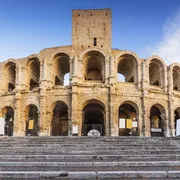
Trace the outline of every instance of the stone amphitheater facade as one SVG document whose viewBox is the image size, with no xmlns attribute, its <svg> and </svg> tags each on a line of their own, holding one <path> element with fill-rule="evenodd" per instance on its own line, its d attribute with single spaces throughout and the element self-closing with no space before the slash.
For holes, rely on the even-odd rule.
<svg viewBox="0 0 180 180">
<path fill-rule="evenodd" d="M 5 127 L 6 135 L 20 136 L 33 135 L 45 136 L 74 135 L 82 136 L 87 135 L 90 130 L 97 129 L 101 135 L 108 136 L 138 135 L 139 136 L 175 136 L 176 120 L 180 118 L 180 64 L 174 63 L 169 66 L 158 56 L 152 56 L 145 59 L 141 58 L 136 54 L 126 50 L 112 49 L 111 44 L 111 9 L 100 9 L 98 10 L 73 10 L 72 17 L 72 45 L 49 48 L 41 50 L 38 54 L 34 54 L 24 58 L 16 59 L 9 59 L 0 63 L 0 79 L 1 83 L 0 92 L 0 117 L 5 118 L 6 123 Z M 120 128 L 120 119 L 130 119 L 137 122 L 137 127 L 127 128 Z M 120 74 L 124 76 L 124 82 L 117 80 Z M 65 85 L 65 78 L 69 76 L 69 84 Z M 33 120 L 33 128 L 28 124 Z"/>
</svg>

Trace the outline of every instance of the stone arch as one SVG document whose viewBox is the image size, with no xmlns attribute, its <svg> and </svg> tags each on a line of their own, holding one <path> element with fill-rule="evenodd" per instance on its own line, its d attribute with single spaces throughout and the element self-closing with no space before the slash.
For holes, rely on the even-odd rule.
<svg viewBox="0 0 180 180">
<path fill-rule="evenodd" d="M 38 57 L 37 55 L 30 55 L 32 56 L 28 56 L 25 62 L 25 64 L 27 68 L 27 72 L 26 83 L 29 90 L 35 90 L 39 88 L 41 72 L 41 68 L 40 67 L 41 61 Z"/>
<path fill-rule="evenodd" d="M 89 52 L 93 51 L 97 51 L 101 53 L 105 58 L 106 60 L 108 56 L 107 57 L 107 53 L 106 55 L 102 50 L 97 48 L 94 48 L 90 47 L 92 48 L 87 48 L 87 49 L 81 52 L 80 53 L 78 57 L 78 58 L 82 60 L 85 55 Z"/>
<path fill-rule="evenodd" d="M 139 118 L 139 109 L 138 104 L 132 101 L 127 100 L 120 103 L 120 104 L 118 108 L 118 117 L 120 122 L 119 133 L 120 136 L 128 136 L 132 135 L 136 136 L 139 135 L 138 122 L 139 124 L 138 116 Z"/>
<path fill-rule="evenodd" d="M 93 136 L 95 131 L 99 133 L 99 135 L 104 136 L 106 132 L 105 133 L 106 115 L 105 105 L 103 102 L 96 99 L 88 99 L 90 100 L 86 100 L 82 105 L 83 109 L 82 107 L 83 114 L 82 117 L 82 135 L 86 136 L 91 134 Z"/>
<path fill-rule="evenodd" d="M 88 104 L 91 103 L 96 103 L 100 104 L 106 111 L 106 107 L 105 102 L 100 98 L 97 97 L 93 98 L 87 98 L 82 104 L 81 110 L 82 109 Z"/>
<path fill-rule="evenodd" d="M 3 80 L 4 84 L 3 82 L 2 87 L 6 92 L 10 92 L 14 90 L 16 85 L 16 76 L 17 62 L 15 60 L 11 59 L 8 60 L 4 63 L 2 67 L 3 75 Z"/>
<path fill-rule="evenodd" d="M 147 62 L 149 68 L 148 69 L 148 73 L 149 77 L 148 80 L 150 85 L 153 85 L 163 87 L 165 86 L 165 78 L 166 80 L 165 74 L 166 76 L 165 72 L 167 68 L 165 63 L 164 62 L 160 57 L 156 56 L 151 56 L 147 59 L 146 63 Z"/>
<path fill-rule="evenodd" d="M 39 130 L 39 110 L 37 105 L 35 104 L 29 104 L 25 106 L 24 111 L 24 125 L 23 130 L 25 133 L 25 135 L 36 136 L 38 136 Z"/>
<path fill-rule="evenodd" d="M 55 56 L 58 54 L 65 54 L 71 58 L 72 54 L 71 56 L 71 53 L 65 50 L 60 50 L 58 49 L 54 51 L 51 55 L 49 59 L 49 64 L 52 64 Z"/>
<path fill-rule="evenodd" d="M 71 59 L 69 55 L 68 54 L 63 52 L 60 52 L 58 53 L 53 56 L 51 64 L 52 64 L 52 79 L 53 85 L 66 85 L 65 82 L 70 80 L 69 75 L 67 77 L 67 74 L 70 74 L 70 59 Z"/>
<path fill-rule="evenodd" d="M 167 129 L 166 124 L 166 113 L 165 109 L 163 105 L 159 103 L 156 103 L 152 105 L 150 109 L 150 120 L 151 132 L 151 136 L 164 136 L 165 130 Z"/>
<path fill-rule="evenodd" d="M 92 50 L 85 53 L 82 58 L 83 66 L 83 76 L 85 81 L 100 81 L 104 82 L 105 78 L 105 56 L 101 52 L 96 50 Z"/>
<path fill-rule="evenodd" d="M 68 125 L 69 119 L 69 112 L 68 105 L 63 101 L 57 101 L 53 103 L 52 103 L 50 107 L 51 115 L 51 135 L 54 136 L 66 136 L 68 135 L 69 123 Z"/>
<path fill-rule="evenodd" d="M 12 106 L 7 106 L 7 105 L 5 106 L 1 109 L 2 117 L 4 117 L 5 124 L 4 129 L 4 131 L 5 135 L 9 136 L 13 136 L 14 122 L 14 108 L 13 110 Z"/>
<path fill-rule="evenodd" d="M 120 52 L 116 57 L 117 71 L 117 76 L 118 81 L 122 81 L 119 77 L 122 76 L 120 77 L 124 76 L 124 81 L 127 82 L 137 83 L 138 81 L 138 70 L 140 62 L 138 56 L 135 54 L 131 52 L 127 51 L 122 51 L 124 52 Z"/>
</svg>

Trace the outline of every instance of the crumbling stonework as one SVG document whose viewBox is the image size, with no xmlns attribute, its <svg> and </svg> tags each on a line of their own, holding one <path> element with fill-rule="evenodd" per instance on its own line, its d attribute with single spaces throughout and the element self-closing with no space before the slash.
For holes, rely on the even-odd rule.
<svg viewBox="0 0 180 180">
<path fill-rule="evenodd" d="M 111 49 L 111 9 L 104 9 L 102 10 L 73 10 L 72 46 L 63 46 L 45 49 L 36 54 L 31 55 L 25 58 L 17 59 L 8 59 L 0 64 L 0 69 L 1 73 L 0 78 L 1 83 L 0 92 L 0 116 L 5 118 L 12 128 L 12 134 L 6 133 L 15 136 L 36 135 L 42 136 L 79 134 L 77 136 L 86 135 L 92 129 L 98 129 L 104 136 L 132 135 L 134 130 L 136 135 L 145 136 L 153 136 L 157 135 L 168 136 L 175 136 L 175 127 L 176 121 L 180 116 L 180 64 L 176 63 L 167 66 L 161 58 L 157 56 L 152 56 L 145 59 L 140 58 L 133 52 L 115 49 Z M 137 122 L 138 127 L 135 130 L 119 129 L 119 118 L 131 119 Z M 118 82 L 118 74 L 124 75 L 125 82 Z M 64 85 L 64 79 L 69 72 L 69 85 Z M 34 126 L 32 130 L 29 129 L 29 121 L 34 120 Z"/>
</svg>

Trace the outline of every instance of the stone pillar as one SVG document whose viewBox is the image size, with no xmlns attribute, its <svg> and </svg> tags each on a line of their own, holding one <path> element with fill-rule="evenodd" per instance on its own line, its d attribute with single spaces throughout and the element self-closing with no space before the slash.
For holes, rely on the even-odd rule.
<svg viewBox="0 0 180 180">
<path fill-rule="evenodd" d="M 168 69 L 168 73 L 167 71 L 168 77 L 167 75 L 168 79 L 167 89 L 168 93 L 168 109 L 169 115 L 168 113 L 169 117 L 168 120 L 169 120 L 168 124 L 169 132 L 169 136 L 175 136 L 175 130 L 174 119 L 175 119 L 174 115 L 173 102 L 172 98 L 173 90 L 173 80 L 172 73 L 171 69 Z"/>
<path fill-rule="evenodd" d="M 79 123 L 77 124 L 79 124 L 78 135 L 81 136 L 82 136 L 82 130 L 84 127 L 83 128 L 84 124 L 83 125 L 84 121 L 84 114 L 82 110 L 80 108 L 78 111 L 78 119 Z"/>
<path fill-rule="evenodd" d="M 164 87 L 163 88 L 166 93 L 167 91 L 168 82 L 167 77 L 167 66 L 166 69 L 164 71 L 164 77 L 161 79 L 164 79 L 164 85 L 163 83 Z"/>
<path fill-rule="evenodd" d="M 116 72 L 115 71 L 114 73 L 114 69 L 116 69 L 118 68 L 116 67 L 115 66 L 114 57 L 111 56 L 110 58 L 109 65 L 110 63 L 109 67 L 109 71 L 110 73 L 109 74 L 110 84 L 113 84 L 115 81 L 115 73 L 118 74 L 117 73 L 117 70 L 116 71 Z"/>
<path fill-rule="evenodd" d="M 51 136 L 51 129 L 52 121 L 53 113 L 51 112 L 47 112 L 47 117 L 46 121 L 47 125 L 46 128 L 47 126 L 47 135 L 50 136 Z"/>
<path fill-rule="evenodd" d="M 15 103 L 14 118 L 14 125 L 13 136 L 24 136 L 24 133 L 22 131 L 22 127 L 21 123 L 25 123 L 23 122 L 21 122 L 21 117 L 22 119 L 21 115 L 21 111 L 23 111 L 21 104 L 21 99 L 22 99 L 21 95 L 19 91 L 17 91 L 15 95 Z"/>
<path fill-rule="evenodd" d="M 78 62 L 78 58 L 79 57 L 75 56 L 71 58 L 72 64 L 72 83 L 77 83 L 78 81 L 78 69 L 79 71 Z"/>
<path fill-rule="evenodd" d="M 163 125 L 164 135 L 165 137 L 169 137 L 169 130 L 167 118 L 168 113 L 166 114 L 161 114 L 160 116 L 162 120 Z"/>
<path fill-rule="evenodd" d="M 46 113 L 47 112 L 46 109 L 47 100 L 46 93 L 46 89 L 41 89 L 40 93 L 40 97 L 39 101 L 40 99 L 39 105 L 40 103 L 39 110 L 39 130 L 38 135 L 41 136 L 48 136 L 48 125 Z"/>
<path fill-rule="evenodd" d="M 73 85 L 72 87 L 72 91 L 71 106 L 71 119 L 72 127 L 74 126 L 78 126 L 78 129 L 81 128 L 77 125 L 80 123 L 78 123 L 78 119 L 77 117 L 78 117 L 77 113 L 78 105 L 78 87 L 77 85 Z"/>
<path fill-rule="evenodd" d="M 142 112 L 139 108 L 139 113 L 136 118 L 137 118 L 138 126 L 138 128 L 139 136 L 144 136 L 143 129 L 143 119 Z M 136 113 L 137 113 L 137 112 L 136 111 Z"/>
<path fill-rule="evenodd" d="M 115 109 L 115 107 L 111 107 L 111 136 L 118 136 L 119 134 L 119 113 L 118 109 Z"/>
<path fill-rule="evenodd" d="M 109 76 L 109 68 L 110 70 L 109 63 L 109 59 L 106 59 L 105 62 L 105 72 L 104 70 L 105 74 L 105 78 L 104 76 L 105 80 L 105 84 L 108 84 Z"/>
<path fill-rule="evenodd" d="M 148 106 L 148 97 L 149 81 L 149 66 L 146 61 L 143 61 L 142 66 L 142 93 L 141 97 L 142 95 L 141 102 L 141 107 L 140 111 L 143 111 L 139 114 L 142 114 L 142 119 L 140 135 L 142 136 L 143 135 L 149 137 L 151 136 L 150 118 L 150 110 Z"/>
<path fill-rule="evenodd" d="M 71 110 L 68 110 L 68 136 L 71 136 L 72 134 L 72 128 L 71 115 Z"/>
<path fill-rule="evenodd" d="M 46 73 L 48 69 L 47 68 L 47 59 L 45 59 L 41 62 L 40 73 L 40 86 L 39 103 L 39 130 L 38 135 L 41 136 L 48 136 L 48 128 L 47 115 L 46 117 L 47 111 L 46 107 L 47 101 L 46 89 L 47 87 L 47 73 Z"/>
<path fill-rule="evenodd" d="M 143 131 L 142 129 L 143 133 L 144 131 L 144 136 L 147 137 L 151 137 L 151 132 L 150 117 L 150 109 L 144 109 L 144 113 L 143 111 L 144 115 L 143 117 L 144 119 Z"/>
<path fill-rule="evenodd" d="M 141 73 L 141 64 L 138 64 L 137 67 L 137 72 L 138 70 L 137 74 L 138 78 L 137 76 L 137 87 L 139 91 L 141 88 L 141 76 L 142 78 Z"/>
<path fill-rule="evenodd" d="M 20 69 L 20 74 L 21 78 L 20 83 L 21 81 L 21 89 L 22 91 L 26 91 L 29 85 L 28 86 L 29 81 L 29 77 L 28 68 L 26 66 L 22 66 Z"/>
</svg>

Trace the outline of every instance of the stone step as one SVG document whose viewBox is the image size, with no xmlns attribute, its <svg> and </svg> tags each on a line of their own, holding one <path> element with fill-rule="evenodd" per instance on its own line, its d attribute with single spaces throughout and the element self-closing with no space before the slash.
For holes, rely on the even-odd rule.
<svg viewBox="0 0 180 180">
<path fill-rule="evenodd" d="M 170 151 L 166 150 L 160 151 L 150 151 L 146 150 L 142 151 L 135 150 L 137 151 L 120 151 L 114 150 L 108 151 L 110 150 L 103 150 L 99 151 L 93 150 L 95 151 L 89 150 L 84 151 L 78 150 L 67 150 L 69 149 L 62 151 L 64 150 L 51 150 L 51 151 L 47 149 L 48 150 L 40 151 L 29 150 L 19 151 L 18 150 L 16 151 L 11 150 L 7 151 L 1 151 L 1 155 L 36 155 L 83 155 L 81 154 L 88 155 L 103 155 L 101 154 L 108 155 L 127 155 L 131 156 L 136 155 L 145 155 L 143 154 L 151 155 L 153 154 L 154 156 L 162 154 L 170 154 L 179 155 L 180 153 L 179 151 Z"/>
<path fill-rule="evenodd" d="M 141 146 L 143 147 L 124 147 L 122 146 L 118 147 L 114 146 L 112 147 L 107 145 L 107 147 L 105 146 L 100 146 L 96 145 L 92 146 L 66 146 L 55 146 L 57 145 L 51 146 L 40 146 L 24 147 L 21 145 L 22 146 L 14 147 L 0 147 L 0 151 L 19 151 L 17 150 L 26 151 L 31 150 L 36 151 L 40 151 L 38 150 L 44 151 L 48 150 L 50 151 L 55 149 L 57 150 L 61 150 L 65 151 L 68 150 L 72 150 L 72 149 L 77 151 L 78 150 L 84 151 L 88 150 L 92 150 L 99 151 L 103 149 L 103 150 L 107 150 L 112 151 L 110 150 L 117 151 L 125 151 L 130 152 L 139 150 L 138 151 L 172 151 L 180 152 L 180 148 L 176 147 L 165 147 L 167 148 L 161 147 L 150 147 L 152 146 L 147 147 Z"/>
<path fill-rule="evenodd" d="M 63 161 L 70 162 L 96 162 L 111 161 L 115 162 L 120 161 L 162 161 L 179 161 L 180 159 L 180 155 L 168 154 L 164 155 L 164 154 L 160 155 L 155 155 L 157 156 L 151 155 L 131 155 L 133 156 L 125 155 L 67 155 L 69 156 L 63 155 L 0 155 L 0 162 L 65 162 Z"/>
<path fill-rule="evenodd" d="M 109 143 L 116 142 L 152 142 L 150 143 L 157 142 L 162 143 L 166 142 L 167 143 L 173 141 L 180 141 L 180 138 L 178 137 L 171 138 L 169 137 L 165 138 L 167 137 L 157 138 L 153 137 L 149 138 L 145 137 L 63 137 L 59 136 L 61 137 L 12 137 L 0 138 L 0 142 L 28 142 L 26 141 L 31 142 L 65 142 L 69 141 L 74 142 L 74 141 L 79 142 L 111 142 Z"/>
<path fill-rule="evenodd" d="M 133 170 L 135 171 L 142 170 L 144 171 L 149 170 L 156 171 L 161 170 L 165 171 L 172 170 L 179 170 L 180 168 L 180 162 L 178 161 L 147 161 L 145 162 L 141 161 L 137 162 L 131 161 L 129 162 L 0 162 L 0 171 L 61 171 L 65 170 L 72 171 L 87 171 L 92 170 L 96 171 L 109 170 L 120 170 L 129 171 Z"/>
<path fill-rule="evenodd" d="M 47 180 L 55 180 L 59 179 L 68 180 L 113 180 L 138 179 L 155 180 L 155 179 L 162 180 L 174 179 L 179 180 L 180 178 L 180 171 L 101 171 L 75 172 L 69 171 L 71 172 L 65 171 L 60 171 L 34 172 L 35 171 L 23 172 L 20 171 L 16 172 L 10 172 L 12 171 L 2 172 L 0 170 L 0 179 L 15 179 L 22 180 L 20 179 Z"/>
</svg>

